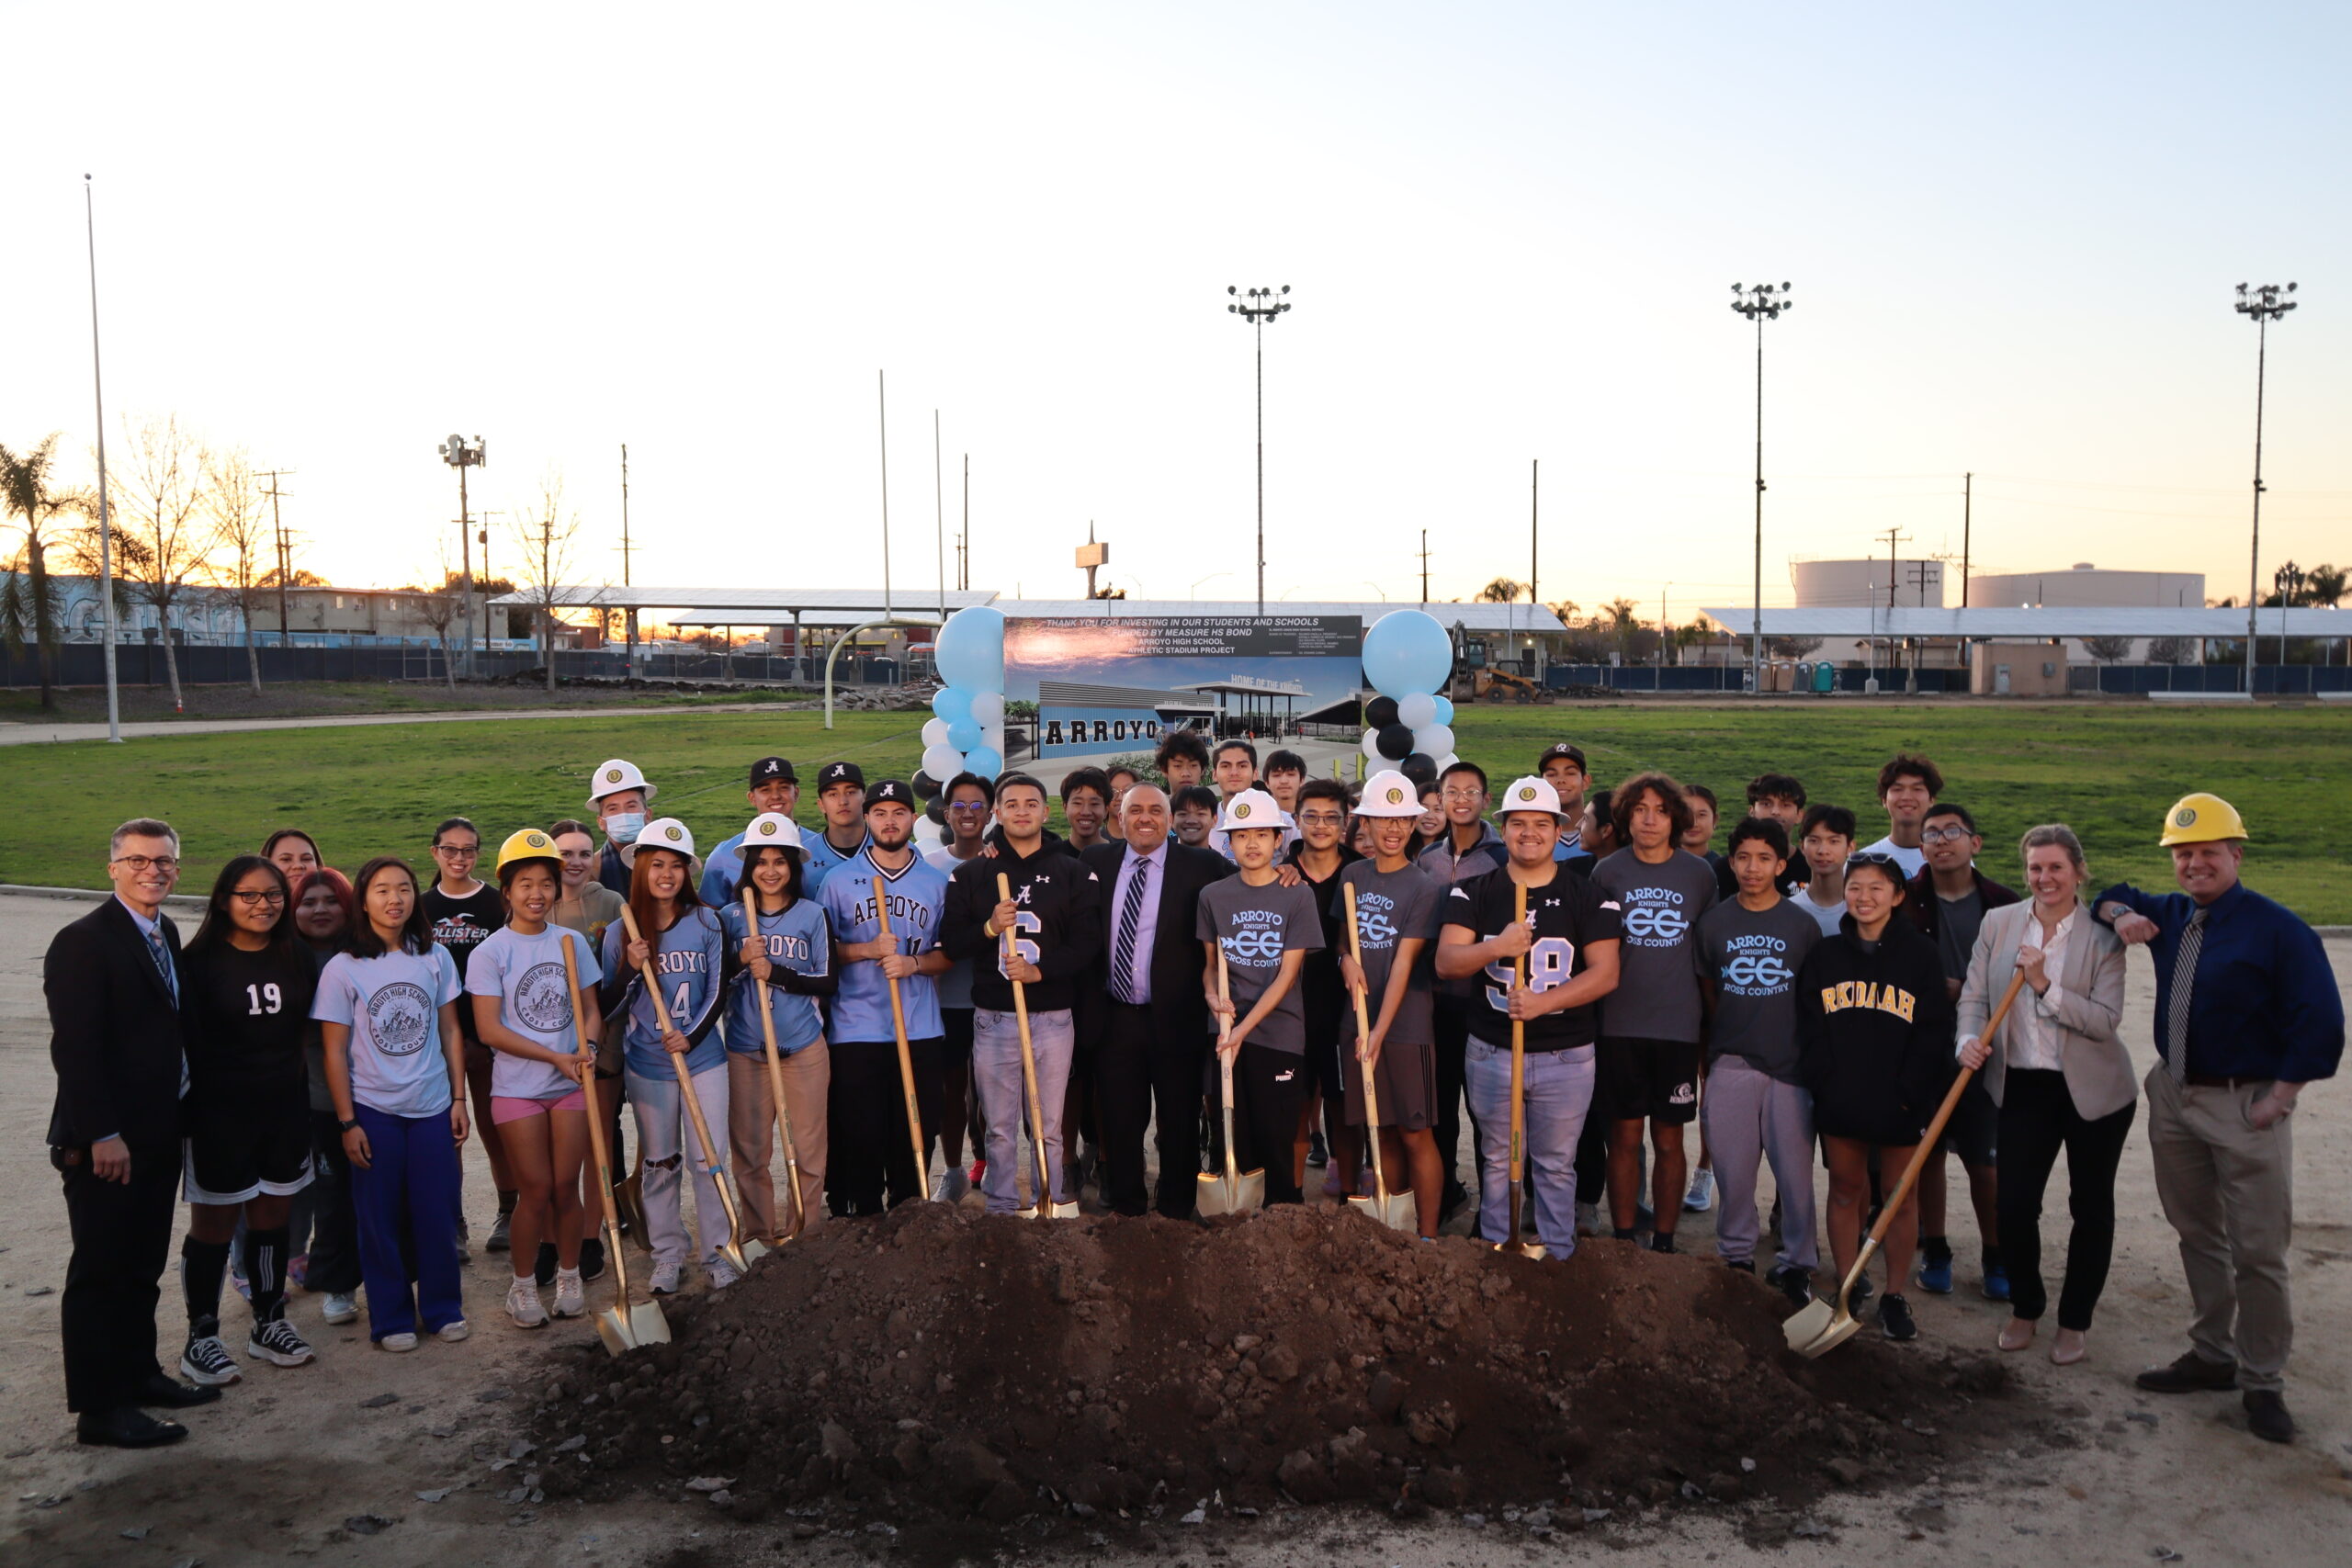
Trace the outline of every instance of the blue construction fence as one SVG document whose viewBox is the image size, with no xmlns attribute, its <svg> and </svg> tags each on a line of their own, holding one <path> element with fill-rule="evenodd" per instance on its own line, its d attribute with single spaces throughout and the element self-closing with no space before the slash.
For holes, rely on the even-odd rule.
<svg viewBox="0 0 2352 1568">
<path fill-rule="evenodd" d="M 329 647 L 263 645 L 254 650 L 265 682 L 445 681 L 444 653 L 434 645 Z M 826 678 L 822 657 L 728 656 L 700 653 L 640 655 L 634 671 L 639 680 L 818 685 Z M 175 649 L 180 679 L 185 685 L 243 683 L 248 680 L 247 650 L 239 645 L 182 644 Z M 117 679 L 123 685 L 164 686 L 169 679 L 164 649 L 157 641 L 137 641 L 117 646 Z M 557 651 L 558 678 L 620 681 L 629 669 L 624 649 Z M 104 649 L 96 643 L 67 643 L 59 649 L 58 683 L 68 686 L 104 685 Z M 844 657 L 834 667 L 839 685 L 897 685 L 903 678 L 899 660 Z M 513 679 L 544 668 L 537 652 L 475 650 L 472 673 L 484 679 Z M 27 688 L 39 685 L 39 670 L 31 649 L 0 649 L 0 687 Z M 468 669 L 462 654 L 455 654 L 461 677 Z"/>
<path fill-rule="evenodd" d="M 1747 691 L 1747 671 L 1740 666 L 1612 666 L 1548 665 L 1544 679 L 1550 689 L 1602 688 L 1614 692 L 1736 693 Z M 2069 695 L 2143 695 L 2154 692 L 2233 693 L 2243 688 L 2243 670 L 2232 665 L 2075 665 L 2069 670 Z M 1910 691 L 1911 671 L 1801 661 L 1796 665 L 1791 694 L 1864 692 L 1866 682 L 1875 673 L 1881 695 Z M 2352 691 L 2352 670 L 2341 665 L 2256 665 L 2255 691 L 2262 695 L 2289 695 Z M 1927 668 L 1917 671 L 1917 693 L 1967 694 L 1968 671 L 1951 668 Z"/>
</svg>

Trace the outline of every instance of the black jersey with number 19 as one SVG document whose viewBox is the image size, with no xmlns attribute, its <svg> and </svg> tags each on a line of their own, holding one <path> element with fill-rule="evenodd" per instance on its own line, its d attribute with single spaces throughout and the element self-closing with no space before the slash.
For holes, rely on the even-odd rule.
<svg viewBox="0 0 2352 1568">
<path fill-rule="evenodd" d="M 1589 880 L 1555 866 L 1548 885 L 1527 887 L 1527 908 L 1535 942 L 1524 960 L 1528 985 L 1539 993 L 1563 984 L 1589 966 L 1587 949 L 1593 942 L 1623 940 L 1619 905 Z M 1440 916 L 1443 925 L 1466 927 L 1482 942 L 1498 934 L 1514 919 L 1515 886 L 1508 870 L 1499 870 L 1452 887 Z M 1545 1015 L 1525 1023 L 1525 1048 L 1533 1051 L 1553 1051 L 1593 1043 L 1598 1034 L 1599 1009 L 1589 1004 Z M 1508 1044 L 1511 1034 L 1507 1003 L 1512 965 L 1504 963 L 1489 965 L 1478 978 L 1481 1003 L 1470 1009 L 1469 1032 L 1490 1043 Z"/>
</svg>

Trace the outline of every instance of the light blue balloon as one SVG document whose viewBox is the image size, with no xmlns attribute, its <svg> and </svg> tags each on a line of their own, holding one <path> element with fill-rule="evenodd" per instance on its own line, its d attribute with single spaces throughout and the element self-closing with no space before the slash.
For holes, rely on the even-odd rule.
<svg viewBox="0 0 2352 1568">
<path fill-rule="evenodd" d="M 937 690 L 933 700 L 933 711 L 939 719 L 952 726 L 971 721 L 971 692 L 952 684 Z"/>
<path fill-rule="evenodd" d="M 1453 723 L 1454 714 L 1454 706 L 1450 698 L 1441 694 L 1434 697 L 1437 707 L 1436 723 L 1450 727 Z"/>
<path fill-rule="evenodd" d="M 960 609 L 943 624 L 936 640 L 935 662 L 942 679 L 951 685 L 965 688 L 969 692 L 1001 692 L 1003 688 L 1003 648 L 1005 618 L 1001 611 L 984 605 Z"/>
<path fill-rule="evenodd" d="M 1447 680 L 1453 662 L 1452 642 L 1442 624 L 1423 611 L 1396 611 L 1381 617 L 1364 635 L 1362 660 L 1365 677 L 1374 688 L 1391 698 L 1433 692 Z"/>
<path fill-rule="evenodd" d="M 984 738 L 982 726 L 975 720 L 969 718 L 949 724 L 946 739 L 948 744 L 960 751 L 968 752 L 981 746 Z"/>
<path fill-rule="evenodd" d="M 967 770 L 981 776 L 994 779 L 1003 769 L 1003 760 L 1000 752 L 989 747 L 983 746 L 967 750 L 965 757 L 965 766 Z"/>
</svg>

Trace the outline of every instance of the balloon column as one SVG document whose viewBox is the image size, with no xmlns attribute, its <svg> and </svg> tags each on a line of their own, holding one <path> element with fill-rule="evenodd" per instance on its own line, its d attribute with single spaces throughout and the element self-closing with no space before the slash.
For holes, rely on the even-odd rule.
<svg viewBox="0 0 2352 1568">
<path fill-rule="evenodd" d="M 1419 784 L 1429 783 L 1456 760 L 1451 722 L 1454 705 L 1438 692 L 1451 675 L 1453 655 L 1452 641 L 1442 624 L 1423 611 L 1394 611 L 1379 618 L 1363 636 L 1362 660 L 1366 682 L 1380 694 L 1365 705 L 1364 755 L 1374 766 L 1395 766 Z"/>
<path fill-rule="evenodd" d="M 935 643 L 935 662 L 944 684 L 933 699 L 934 717 L 923 725 L 921 769 L 911 782 L 920 797 L 931 802 L 955 775 L 967 771 L 992 779 L 1003 769 L 1004 728 L 1003 613 L 990 606 L 972 606 L 957 611 L 942 626 Z"/>
</svg>

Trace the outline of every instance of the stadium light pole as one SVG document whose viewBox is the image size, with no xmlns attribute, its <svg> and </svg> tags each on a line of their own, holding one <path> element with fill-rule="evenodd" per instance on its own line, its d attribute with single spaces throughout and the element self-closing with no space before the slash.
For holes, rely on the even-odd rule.
<svg viewBox="0 0 2352 1568">
<path fill-rule="evenodd" d="M 1762 502 L 1766 485 L 1762 473 L 1763 324 L 1793 306 L 1787 296 L 1792 285 L 1784 281 L 1776 286 L 1770 283 L 1745 286 L 1736 283 L 1730 287 L 1736 297 L 1730 308 L 1750 320 L 1756 327 L 1756 455 L 1754 570 L 1750 661 L 1752 694 L 1761 697 L 1764 690 L 1761 626 L 1761 582 Z"/>
<path fill-rule="evenodd" d="M 102 371 L 97 291 L 96 279 L 94 198 L 91 175 L 85 173 L 85 233 L 89 267 L 96 453 L 100 547 L 100 606 L 103 632 L 103 657 L 107 695 L 107 741 L 121 744 L 117 649 L 119 632 L 115 607 L 110 513 L 105 450 Z"/>
<path fill-rule="evenodd" d="M 2257 388 L 2248 604 L 2248 634 L 2245 649 L 2244 689 L 2250 697 L 2254 692 L 2257 641 L 2256 616 L 2258 602 L 2260 501 L 2265 489 L 2261 475 L 2265 376 L 2267 369 L 2267 326 L 2272 319 L 2280 319 L 2296 308 L 2296 301 L 2283 298 L 2295 292 L 2298 285 L 2291 281 L 2285 285 L 2237 286 L 2235 310 L 2253 319 L 2258 328 Z"/>
<path fill-rule="evenodd" d="M 469 441 L 453 433 L 436 450 L 446 465 L 457 468 L 460 481 L 461 593 L 465 615 L 464 662 L 469 676 L 476 670 L 472 644 L 475 617 L 475 585 L 471 565 L 472 533 L 467 481 L 468 468 L 486 465 L 486 444 L 478 434 Z"/>
<path fill-rule="evenodd" d="M 1266 321 L 1292 310 L 1292 305 L 1282 298 L 1291 291 L 1286 284 L 1278 288 L 1252 288 L 1245 293 L 1228 285 L 1228 310 L 1252 325 L 1256 342 L 1257 499 L 1256 584 L 1257 615 L 1264 616 L 1263 452 L 1263 423 L 1262 329 Z"/>
</svg>

